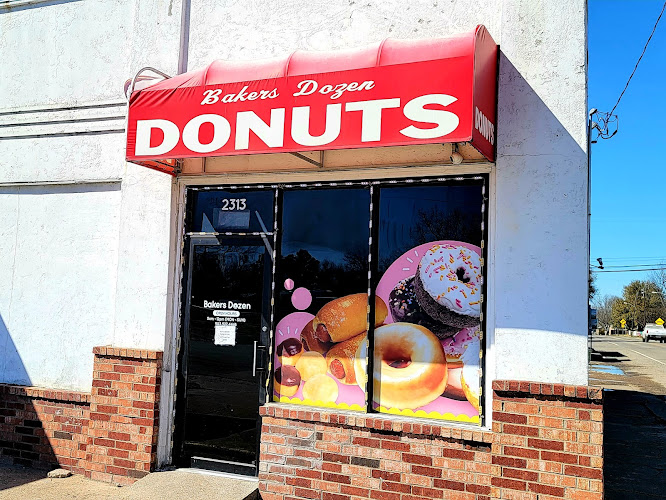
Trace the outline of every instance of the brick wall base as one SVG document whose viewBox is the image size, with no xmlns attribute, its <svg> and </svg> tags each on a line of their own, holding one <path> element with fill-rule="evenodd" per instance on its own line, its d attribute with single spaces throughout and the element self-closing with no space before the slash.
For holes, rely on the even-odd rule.
<svg viewBox="0 0 666 500">
<path fill-rule="evenodd" d="M 433 499 L 474 500 L 505 498 L 520 500 L 568 499 L 573 500 L 603 500 L 602 457 L 602 391 L 596 388 L 511 381 L 494 381 L 493 430 L 486 431 L 455 427 L 437 422 L 410 420 L 375 414 L 367 415 L 271 404 L 263 407 L 260 467 L 260 492 L 264 500 L 312 499 L 333 500 L 370 498 L 381 500 L 429 500 Z"/>
<path fill-rule="evenodd" d="M 50 469 L 58 466 L 94 479 L 121 484 L 130 484 L 153 469 L 156 463 L 158 410 L 162 352 L 96 346 L 94 352 L 93 387 L 91 393 L 55 390 L 0 384 L 0 460 L 30 467 Z"/>
</svg>

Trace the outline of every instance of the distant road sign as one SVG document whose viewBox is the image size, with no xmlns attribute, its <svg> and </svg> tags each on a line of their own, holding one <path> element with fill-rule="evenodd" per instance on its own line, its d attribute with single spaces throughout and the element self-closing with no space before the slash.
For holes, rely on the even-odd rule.
<svg viewBox="0 0 666 500">
<path fill-rule="evenodd" d="M 665 323 L 663 319 L 659 318 L 654 322 L 658 325 L 663 325 Z"/>
<path fill-rule="evenodd" d="M 620 323 L 622 328 L 624 328 L 626 325 L 626 321 L 625 319 L 621 319 Z M 663 321 L 662 322 L 663 324 Z"/>
</svg>

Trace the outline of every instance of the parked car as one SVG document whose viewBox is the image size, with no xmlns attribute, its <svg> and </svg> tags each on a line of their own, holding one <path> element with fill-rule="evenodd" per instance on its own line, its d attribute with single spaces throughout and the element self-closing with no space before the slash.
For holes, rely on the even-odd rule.
<svg viewBox="0 0 666 500">
<path fill-rule="evenodd" d="M 641 335 L 643 342 L 647 342 L 651 339 L 656 339 L 663 343 L 666 341 L 666 329 L 663 325 L 651 324 L 646 324 L 646 325 Z"/>
</svg>

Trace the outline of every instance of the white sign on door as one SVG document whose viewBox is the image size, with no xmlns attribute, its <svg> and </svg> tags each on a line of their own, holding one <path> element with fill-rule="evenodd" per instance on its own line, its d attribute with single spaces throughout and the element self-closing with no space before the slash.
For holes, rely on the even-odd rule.
<svg viewBox="0 0 666 500">
<path fill-rule="evenodd" d="M 215 331 L 214 344 L 219 345 L 230 345 L 232 346 L 236 344 L 236 324 L 230 323 L 215 323 Z"/>
</svg>

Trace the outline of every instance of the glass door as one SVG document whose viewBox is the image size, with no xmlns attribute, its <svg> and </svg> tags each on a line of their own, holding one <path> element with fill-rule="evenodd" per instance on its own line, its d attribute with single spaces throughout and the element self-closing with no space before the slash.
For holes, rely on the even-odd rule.
<svg viewBox="0 0 666 500">
<path fill-rule="evenodd" d="M 265 383 L 266 347 L 269 341 L 272 253 L 267 239 L 254 235 L 236 236 L 190 236 L 187 288 L 180 379 L 184 384 L 181 400 L 180 463 L 187 466 L 212 469 L 255 476 L 258 462 L 259 407 L 265 400 Z"/>
</svg>

